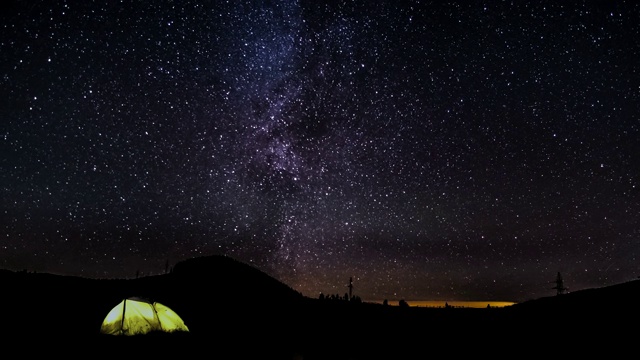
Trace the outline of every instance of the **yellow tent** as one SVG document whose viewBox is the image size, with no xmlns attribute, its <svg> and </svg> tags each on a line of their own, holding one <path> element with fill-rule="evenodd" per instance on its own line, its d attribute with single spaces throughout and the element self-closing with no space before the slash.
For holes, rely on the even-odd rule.
<svg viewBox="0 0 640 360">
<path fill-rule="evenodd" d="M 147 300 L 139 298 L 129 298 L 123 300 L 110 311 L 103 321 L 100 330 L 101 334 L 120 335 L 137 335 L 157 331 L 171 332 L 178 331 L 189 331 L 180 316 L 168 307 L 158 302 L 151 302 Z"/>
</svg>

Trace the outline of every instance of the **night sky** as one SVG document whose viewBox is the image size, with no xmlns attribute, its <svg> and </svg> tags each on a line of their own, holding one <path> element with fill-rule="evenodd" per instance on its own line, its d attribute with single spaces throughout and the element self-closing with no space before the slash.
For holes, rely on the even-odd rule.
<svg viewBox="0 0 640 360">
<path fill-rule="evenodd" d="M 366 299 L 523 301 L 555 294 L 553 282 L 560 271 L 570 291 L 606 286 L 637 279 L 640 274 L 640 5 L 635 1 L 125 1 L 12 1 L 0 4 L 0 124 L 1 268 L 96 278 L 126 278 L 164 273 L 166 266 L 197 256 L 224 254 L 257 267 L 305 295 L 344 294 L 353 276 L 354 294 Z"/>
</svg>

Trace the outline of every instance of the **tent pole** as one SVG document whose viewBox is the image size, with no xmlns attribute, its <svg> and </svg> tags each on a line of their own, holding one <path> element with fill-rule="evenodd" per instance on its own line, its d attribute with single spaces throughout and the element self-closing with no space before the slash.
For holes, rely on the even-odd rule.
<svg viewBox="0 0 640 360">
<path fill-rule="evenodd" d="M 124 334 L 124 325 L 126 309 L 126 303 L 127 299 L 125 297 L 123 304 L 122 317 L 121 315 L 122 320 L 121 321 L 121 325 L 120 330 L 121 334 Z"/>
<path fill-rule="evenodd" d="M 155 317 L 157 320 L 161 330 L 164 331 L 163 325 L 159 318 L 156 307 L 156 303 L 154 302 L 151 303 L 152 307 Z"/>
</svg>

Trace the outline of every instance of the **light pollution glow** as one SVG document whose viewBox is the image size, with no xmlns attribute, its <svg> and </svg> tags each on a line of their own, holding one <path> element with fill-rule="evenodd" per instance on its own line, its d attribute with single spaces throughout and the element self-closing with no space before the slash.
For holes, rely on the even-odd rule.
<svg viewBox="0 0 640 360">
<path fill-rule="evenodd" d="M 439 301 L 417 300 L 406 300 L 407 304 L 411 307 L 421 307 L 440 308 L 444 308 L 447 304 L 452 307 L 467 308 L 485 308 L 489 306 L 493 308 L 498 307 L 507 307 L 516 304 L 515 302 L 499 301 Z M 387 305 L 394 306 L 398 306 L 399 300 L 389 300 Z M 372 300 L 365 302 L 382 304 L 383 300 Z"/>
</svg>

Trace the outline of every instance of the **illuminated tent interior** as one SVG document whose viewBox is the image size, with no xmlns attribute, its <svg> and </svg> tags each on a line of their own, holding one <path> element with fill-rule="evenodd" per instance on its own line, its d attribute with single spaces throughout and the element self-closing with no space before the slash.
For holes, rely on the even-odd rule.
<svg viewBox="0 0 640 360">
<path fill-rule="evenodd" d="M 153 302 L 143 299 L 134 297 L 124 299 L 109 312 L 103 321 L 100 330 L 101 334 L 118 335 L 139 335 L 151 332 L 162 332 L 189 331 L 181 317 L 170 308 L 158 302 Z"/>
</svg>

